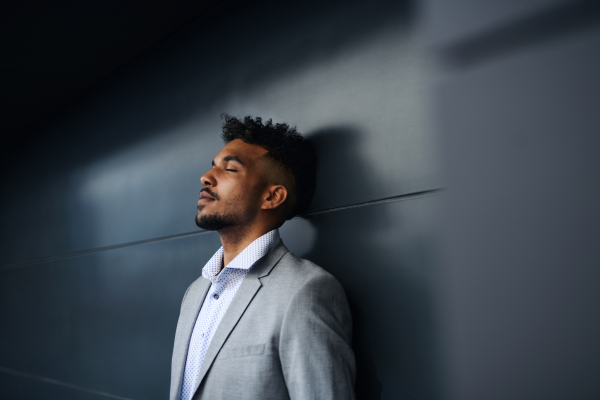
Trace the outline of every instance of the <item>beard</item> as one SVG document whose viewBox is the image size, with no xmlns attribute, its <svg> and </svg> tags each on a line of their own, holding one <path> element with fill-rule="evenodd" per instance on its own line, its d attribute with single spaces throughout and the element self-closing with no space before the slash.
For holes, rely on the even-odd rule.
<svg viewBox="0 0 600 400">
<path fill-rule="evenodd" d="M 221 213 L 219 214 L 212 214 L 199 216 L 199 215 L 196 216 L 195 221 L 197 226 L 203 229 L 213 231 L 217 231 L 237 225 L 241 222 L 239 216 L 232 214 Z"/>
</svg>

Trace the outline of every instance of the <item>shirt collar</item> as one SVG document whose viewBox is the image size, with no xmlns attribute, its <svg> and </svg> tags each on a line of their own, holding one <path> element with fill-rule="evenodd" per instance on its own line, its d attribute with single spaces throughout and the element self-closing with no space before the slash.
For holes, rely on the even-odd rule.
<svg viewBox="0 0 600 400">
<path fill-rule="evenodd" d="M 273 229 L 255 240 L 249 245 L 228 264 L 225 269 L 231 268 L 248 270 L 260 259 L 266 255 L 273 246 L 280 238 L 278 229 Z M 207 279 L 213 281 L 219 272 L 222 263 L 224 251 L 222 245 L 202 269 L 202 276 Z"/>
</svg>

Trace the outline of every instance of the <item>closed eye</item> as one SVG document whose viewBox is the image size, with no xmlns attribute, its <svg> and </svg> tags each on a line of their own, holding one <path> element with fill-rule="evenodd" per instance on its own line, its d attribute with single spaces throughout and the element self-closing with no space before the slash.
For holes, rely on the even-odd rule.
<svg viewBox="0 0 600 400">
<path fill-rule="evenodd" d="M 237 172 L 237 170 L 233 169 L 224 169 L 227 171 Z"/>
</svg>

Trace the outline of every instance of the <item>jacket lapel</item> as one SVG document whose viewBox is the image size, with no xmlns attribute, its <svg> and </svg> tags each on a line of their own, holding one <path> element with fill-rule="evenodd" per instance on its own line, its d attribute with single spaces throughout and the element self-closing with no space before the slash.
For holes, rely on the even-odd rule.
<svg viewBox="0 0 600 400">
<path fill-rule="evenodd" d="M 181 307 L 181 314 L 178 322 L 174 344 L 172 372 L 172 379 L 170 399 L 175 400 L 179 398 L 189 344 L 194 326 L 201 307 L 211 284 L 209 280 L 201 277 L 192 284 L 184 297 L 183 303 Z"/>
<path fill-rule="evenodd" d="M 212 340 L 209 346 L 199 373 L 194 392 L 196 391 L 223 345 L 252 300 L 262 285 L 259 279 L 269 274 L 272 269 L 288 250 L 280 239 L 273 247 L 266 256 L 261 259 L 253 266 L 244 279 L 216 330 Z"/>
</svg>

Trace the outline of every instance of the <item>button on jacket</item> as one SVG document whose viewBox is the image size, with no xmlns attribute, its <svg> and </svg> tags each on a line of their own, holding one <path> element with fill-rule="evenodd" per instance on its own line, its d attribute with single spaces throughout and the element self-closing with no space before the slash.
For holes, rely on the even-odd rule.
<svg viewBox="0 0 600 400">
<path fill-rule="evenodd" d="M 291 253 L 279 239 L 265 256 L 256 262 L 244 278 L 216 329 L 207 349 L 190 393 L 193 399 L 229 400 L 234 399 L 262 400 L 289 399 L 299 400 L 318 399 L 354 399 L 355 361 L 351 346 L 351 318 L 347 301 L 341 285 L 333 276 L 318 266 Z M 210 294 L 211 280 L 201 277 L 188 288 L 183 300 L 175 337 L 172 363 L 170 400 L 178 400 L 181 392 L 188 350 L 199 313 Z M 224 293 L 219 293 L 219 302 Z"/>
</svg>

